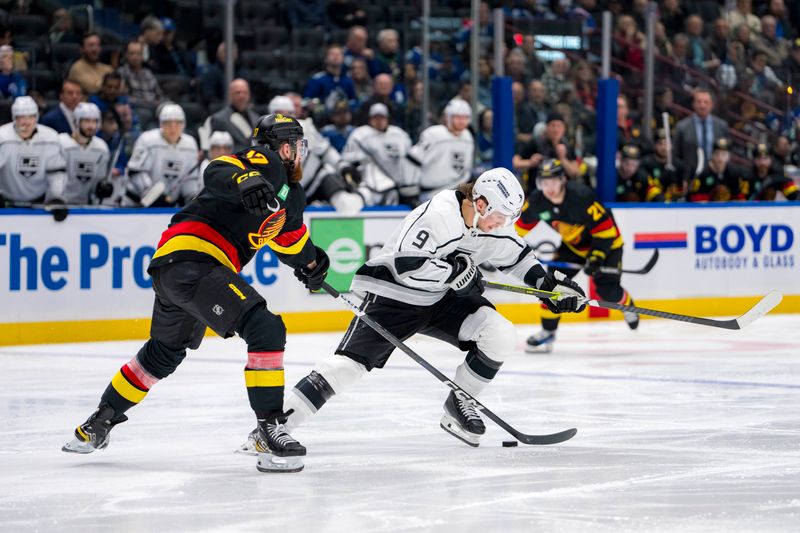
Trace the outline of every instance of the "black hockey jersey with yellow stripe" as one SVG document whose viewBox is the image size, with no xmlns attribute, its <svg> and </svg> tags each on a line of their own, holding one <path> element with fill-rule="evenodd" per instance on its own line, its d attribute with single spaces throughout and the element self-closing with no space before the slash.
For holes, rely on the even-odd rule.
<svg viewBox="0 0 800 533">
<path fill-rule="evenodd" d="M 215 261 L 238 273 L 247 264 L 261 247 L 268 245 L 282 262 L 293 268 L 305 267 L 315 259 L 316 254 L 303 219 L 305 196 L 300 184 L 289 183 L 279 155 L 267 148 L 255 146 L 231 156 L 223 156 L 211 161 L 204 173 L 204 189 L 173 217 L 167 230 L 163 234 L 149 268 L 181 260 Z M 274 186 L 280 207 L 268 216 L 256 215 L 246 210 L 241 200 L 237 183 L 238 176 L 254 170 L 258 171 Z"/>
</svg>

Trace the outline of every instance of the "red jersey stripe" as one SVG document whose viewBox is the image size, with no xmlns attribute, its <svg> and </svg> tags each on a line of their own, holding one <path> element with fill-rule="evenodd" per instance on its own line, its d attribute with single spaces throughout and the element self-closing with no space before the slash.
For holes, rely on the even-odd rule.
<svg viewBox="0 0 800 533">
<path fill-rule="evenodd" d="M 222 250 L 236 268 L 237 272 L 241 270 L 241 265 L 238 254 L 235 247 L 226 239 L 215 230 L 206 224 L 198 221 L 183 221 L 170 226 L 163 234 L 158 246 L 159 248 L 176 235 L 194 235 L 213 244 Z"/>
</svg>

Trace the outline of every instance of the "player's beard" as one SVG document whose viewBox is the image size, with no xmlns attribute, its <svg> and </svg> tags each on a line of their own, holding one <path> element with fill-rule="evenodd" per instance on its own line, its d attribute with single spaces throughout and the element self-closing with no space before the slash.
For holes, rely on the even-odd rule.
<svg viewBox="0 0 800 533">
<path fill-rule="evenodd" d="M 302 178 L 302 162 L 292 166 L 294 167 L 291 170 L 287 172 L 287 179 L 289 183 L 299 183 Z"/>
</svg>

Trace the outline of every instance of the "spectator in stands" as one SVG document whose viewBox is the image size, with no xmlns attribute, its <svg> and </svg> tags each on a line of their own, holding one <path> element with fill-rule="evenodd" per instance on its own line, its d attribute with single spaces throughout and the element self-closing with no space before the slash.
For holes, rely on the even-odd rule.
<svg viewBox="0 0 800 533">
<path fill-rule="evenodd" d="M 68 10 L 64 8 L 58 8 L 53 13 L 53 20 L 50 32 L 48 37 L 51 44 L 60 43 L 79 43 L 80 39 L 73 27 L 73 20 Z"/>
<path fill-rule="evenodd" d="M 143 44 L 138 41 L 129 41 L 125 49 L 125 63 L 117 70 L 122 77 L 127 89 L 131 104 L 135 106 L 155 106 L 165 97 L 152 71 L 144 66 L 143 55 Z"/>
<path fill-rule="evenodd" d="M 59 94 L 59 104 L 48 112 L 41 118 L 40 123 L 45 125 L 53 129 L 59 133 L 66 133 L 70 134 L 74 131 L 75 123 L 73 114 L 77 105 L 84 100 L 84 94 L 80 84 L 73 80 L 67 79 L 62 82 L 61 90 Z"/>
<path fill-rule="evenodd" d="M 584 60 L 580 60 L 574 64 L 571 74 L 572 85 L 574 89 L 576 98 L 585 107 L 594 111 L 597 95 L 597 83 L 594 71 L 590 63 Z"/>
<path fill-rule="evenodd" d="M 354 108 L 356 100 L 355 88 L 352 79 L 343 72 L 344 54 L 341 46 L 334 44 L 327 47 L 325 58 L 325 70 L 317 73 L 308 82 L 303 93 L 303 98 L 317 99 L 325 104 L 326 108 L 331 109 L 339 99 L 347 101 Z"/>
<path fill-rule="evenodd" d="M 799 85 L 796 80 L 800 80 L 800 37 L 793 40 L 791 53 L 784 64 L 783 70 L 786 76 L 786 79 L 790 81 L 794 79 L 795 87 L 794 91 L 799 89 L 795 85 Z"/>
<path fill-rule="evenodd" d="M 664 25 L 666 32 L 668 36 L 673 36 L 682 31 L 687 15 L 683 9 L 679 0 L 662 0 L 659 8 L 660 20 Z"/>
<path fill-rule="evenodd" d="M 736 28 L 743 24 L 749 27 L 750 30 L 754 33 L 760 33 L 761 29 L 761 22 L 759 18 L 753 14 L 752 5 L 752 0 L 736 0 L 736 8 L 727 12 L 726 17 L 731 27 Z"/>
<path fill-rule="evenodd" d="M 564 92 L 568 91 L 572 89 L 571 83 L 567 76 L 569 72 L 570 66 L 569 60 L 565 59 L 556 59 L 551 63 L 550 68 L 547 73 L 543 75 L 541 79 L 546 91 L 548 100 L 551 104 L 560 100 Z"/>
<path fill-rule="evenodd" d="M 81 57 L 73 64 L 69 70 L 68 78 L 72 79 L 78 82 L 83 89 L 84 93 L 91 95 L 97 93 L 102 84 L 103 76 L 113 70 L 111 66 L 100 62 L 99 59 L 101 50 L 100 37 L 97 33 L 86 33 L 81 40 L 80 53 Z"/>
<path fill-rule="evenodd" d="M 751 89 L 751 94 L 769 104 L 776 105 L 776 92 L 782 90 L 784 86 L 783 82 L 778 78 L 773 70 L 767 63 L 767 54 L 762 51 L 757 51 L 753 56 L 751 66 L 754 76 L 754 83 Z"/>
<path fill-rule="evenodd" d="M 323 30 L 327 23 L 325 0 L 293 0 L 286 6 L 290 27 L 295 28 L 314 29 Z"/>
<path fill-rule="evenodd" d="M 639 78 L 644 66 L 644 49 L 645 39 L 643 34 L 638 28 L 634 18 L 628 15 L 622 15 L 617 18 L 614 34 L 612 37 L 612 52 L 615 57 L 627 64 L 622 70 L 624 75 L 632 80 Z"/>
<path fill-rule="evenodd" d="M 478 166 L 485 170 L 493 167 L 493 113 L 492 109 L 486 109 L 479 115 L 478 126 L 478 134 L 476 139 L 478 154 Z M 475 170 L 480 171 L 477 167 Z"/>
<path fill-rule="evenodd" d="M 339 101 L 329 115 L 330 123 L 321 129 L 320 133 L 329 140 L 330 143 L 340 154 L 354 128 L 352 124 L 352 114 L 350 109 L 346 102 Z"/>
<path fill-rule="evenodd" d="M 175 41 L 176 29 L 176 25 L 174 20 L 170 18 L 161 19 L 164 31 L 162 40 L 152 49 L 151 66 L 151 70 L 156 74 L 168 74 L 179 75 L 189 78 L 193 78 L 194 74 L 194 63 L 191 57 L 184 47 Z"/>
<path fill-rule="evenodd" d="M 654 91 L 654 104 L 653 123 L 651 126 L 653 131 L 664 127 L 663 120 L 663 113 L 667 113 L 668 126 L 672 131 L 677 123 L 676 115 L 673 109 L 674 101 L 672 89 L 663 85 L 658 85 Z"/>
<path fill-rule="evenodd" d="M 643 138 L 640 124 L 630 114 L 631 111 L 628 99 L 624 94 L 617 97 L 617 143 L 620 148 L 625 145 L 641 145 Z"/>
<path fill-rule="evenodd" d="M 226 56 L 225 43 L 221 42 L 217 47 L 216 52 L 216 62 L 208 65 L 200 79 L 200 97 L 203 103 L 207 106 L 214 102 L 219 102 L 225 99 L 225 70 Z M 236 66 L 238 59 L 238 46 L 235 45 L 233 50 L 234 76 L 237 77 L 238 69 Z"/>
<path fill-rule="evenodd" d="M 356 96 L 356 100 L 359 106 L 372 97 L 373 89 L 372 79 L 369 74 L 367 62 L 362 58 L 357 58 L 352 61 L 348 72 L 353 82 Z"/>
<path fill-rule="evenodd" d="M 116 114 L 109 109 L 101 113 L 101 118 L 100 127 L 97 136 L 106 142 L 112 155 L 112 159 L 110 163 L 113 166 L 112 171 L 112 177 L 117 177 L 123 174 L 127 159 L 122 157 L 122 150 L 116 151 L 122 139 L 119 123 Z M 116 154 L 117 160 L 112 160 Z M 125 159 L 121 162 L 120 163 L 120 159 Z"/>
<path fill-rule="evenodd" d="M 789 18 L 786 12 L 786 8 L 784 0 L 770 0 L 767 10 L 767 14 L 772 15 L 776 21 L 776 34 L 777 38 L 790 39 L 797 35 L 797 28 L 793 28 Z M 797 6 L 797 1 L 793 3 Z"/>
<path fill-rule="evenodd" d="M 681 33 L 676 35 L 673 39 L 673 55 L 670 61 L 666 61 L 660 65 L 661 69 L 660 75 L 669 83 L 685 90 L 690 90 L 695 83 L 694 80 L 687 69 L 690 68 L 687 57 L 689 52 L 689 39 L 686 35 Z"/>
<path fill-rule="evenodd" d="M 13 99 L 19 96 L 27 94 L 27 82 L 19 73 L 14 70 L 14 49 L 8 45 L 2 45 L 0 48 L 0 93 L 5 98 Z"/>
<path fill-rule="evenodd" d="M 235 153 L 250 146 L 253 127 L 260 116 L 251 108 L 251 94 L 248 82 L 238 77 L 229 84 L 229 104 L 209 117 L 204 126 L 205 131 L 211 132 L 216 131 L 223 131 L 228 133 L 233 137 Z M 201 139 L 201 148 L 208 149 L 208 144 Z"/>
<path fill-rule="evenodd" d="M 761 20 L 761 32 L 757 35 L 753 35 L 753 47 L 754 49 L 767 55 L 767 63 L 774 68 L 780 68 L 789 55 L 790 51 L 790 42 L 785 39 L 777 37 L 776 32 L 776 28 L 777 20 L 771 15 L 765 15 Z"/>
<path fill-rule="evenodd" d="M 731 37 L 730 32 L 730 25 L 727 19 L 722 16 L 714 20 L 712 33 L 706 40 L 707 49 L 722 62 L 726 61 L 727 57 L 729 42 Z"/>
<path fill-rule="evenodd" d="M 525 34 L 523 37 L 520 49 L 523 53 L 525 58 L 525 67 L 527 79 L 538 79 L 545 73 L 546 69 L 545 65 L 540 61 L 536 53 L 536 49 L 535 36 L 531 34 Z"/>
<path fill-rule="evenodd" d="M 481 56 L 488 55 L 490 48 L 493 43 L 494 28 L 491 13 L 491 8 L 488 2 L 482 1 L 479 5 L 479 27 L 480 31 L 479 40 L 479 52 Z M 466 51 L 471 38 L 471 34 L 473 25 L 470 18 L 465 23 L 462 28 L 456 35 L 454 39 L 455 48 L 460 53 Z"/>
<path fill-rule="evenodd" d="M 568 176 L 575 177 L 579 175 L 579 166 L 575 159 L 573 150 L 568 146 L 566 137 L 567 131 L 564 116 L 554 112 L 548 117 L 543 136 L 535 136 L 513 156 L 512 163 L 514 169 L 523 171 L 527 176 L 525 180 L 529 185 L 533 184 L 537 169 L 544 160 L 551 159 L 559 159 Z"/>
<path fill-rule="evenodd" d="M 493 67 L 489 58 L 484 57 L 479 59 L 478 66 L 479 74 L 478 78 L 479 82 L 478 93 L 478 100 L 485 108 L 492 108 L 492 96 L 491 81 L 493 74 Z"/>
<path fill-rule="evenodd" d="M 525 87 L 521 82 L 512 81 L 512 99 L 514 115 L 515 143 L 521 145 L 530 142 L 536 121 L 532 110 L 525 98 Z"/>
<path fill-rule="evenodd" d="M 421 80 L 416 80 L 411 87 L 412 88 L 408 95 L 407 105 L 405 111 L 405 128 L 413 143 L 417 142 L 421 132 L 422 118 L 422 112 L 423 84 Z"/>
<path fill-rule="evenodd" d="M 519 82 L 524 88 L 530 81 L 526 67 L 526 57 L 523 51 L 517 47 L 508 52 L 505 62 L 505 75 L 511 78 L 513 82 Z"/>
<path fill-rule="evenodd" d="M 752 31 L 751 31 L 750 27 L 745 24 L 740 25 L 735 27 L 733 37 L 734 42 L 738 43 L 744 52 L 744 57 L 748 57 L 752 53 L 753 47 Z"/>
<path fill-rule="evenodd" d="M 699 160 L 706 161 L 710 158 L 715 139 L 728 138 L 728 124 L 722 119 L 712 114 L 714 102 L 711 92 L 705 89 L 699 89 L 694 92 L 692 104 L 693 114 L 678 122 L 673 143 L 675 156 L 684 162 L 686 169 L 686 173 L 693 172 L 698 166 Z M 687 180 L 691 176 L 685 176 Z"/>
<path fill-rule="evenodd" d="M 772 148 L 773 168 L 782 167 L 788 165 L 792 165 L 796 166 L 800 165 L 800 151 L 793 149 L 791 141 L 787 135 L 780 135 L 776 140 Z"/>
<path fill-rule="evenodd" d="M 365 11 L 358 6 L 357 2 L 350 0 L 329 0 L 326 11 L 327 17 L 335 26 L 346 29 L 355 25 L 359 25 L 363 26 L 367 24 L 367 16 Z"/>
<path fill-rule="evenodd" d="M 656 54 L 660 54 L 663 56 L 672 57 L 673 53 L 671 38 L 667 35 L 665 27 L 663 23 L 657 20 L 654 27 L 654 41 L 656 49 Z"/>
<path fill-rule="evenodd" d="M 380 31 L 377 35 L 377 49 L 374 54 L 374 58 L 370 64 L 370 73 L 373 77 L 378 74 L 385 73 L 390 74 L 396 84 L 403 82 L 404 61 L 400 46 L 399 34 L 396 29 L 387 28 Z"/>
<path fill-rule="evenodd" d="M 720 62 L 712 53 L 705 40 L 703 32 L 704 25 L 703 20 L 699 15 L 690 15 L 686 21 L 686 34 L 689 39 L 689 62 L 692 67 L 704 72 L 712 71 L 719 66 Z"/>
<path fill-rule="evenodd" d="M 121 119 L 117 114 L 115 107 L 118 104 L 130 104 L 127 95 L 123 94 L 123 84 L 122 77 L 118 72 L 114 71 L 106 74 L 103 78 L 102 85 L 98 93 L 89 97 L 89 101 L 97 105 L 101 112 L 101 115 L 107 111 L 111 112 L 115 119 L 121 127 Z"/>
<path fill-rule="evenodd" d="M 405 102 L 394 90 L 394 84 L 389 74 L 378 74 L 373 81 L 373 95 L 361 105 L 357 112 L 355 122 L 357 126 L 365 125 L 368 121 L 368 115 L 372 105 L 376 103 L 383 103 L 389 110 L 392 124 L 402 128 L 404 117 L 403 109 Z"/>
<path fill-rule="evenodd" d="M 363 26 L 353 26 L 349 30 L 345 46 L 343 50 L 344 60 L 343 72 L 347 73 L 353 59 L 357 58 L 361 58 L 367 61 L 369 66 L 374 57 L 374 51 L 367 46 L 368 40 L 368 30 Z M 372 74 L 372 67 L 370 71 Z"/>
<path fill-rule="evenodd" d="M 537 79 L 530 82 L 528 89 L 528 101 L 531 111 L 533 114 L 534 124 L 546 122 L 547 118 L 551 111 L 551 107 L 548 102 L 546 89 L 543 83 Z"/>
<path fill-rule="evenodd" d="M 161 43 L 164 33 L 164 26 L 161 20 L 154 16 L 147 16 L 140 22 L 140 32 L 137 40 L 141 45 L 141 49 L 143 60 L 143 64 L 149 69 L 154 66 L 153 59 L 154 51 L 155 47 Z"/>
</svg>

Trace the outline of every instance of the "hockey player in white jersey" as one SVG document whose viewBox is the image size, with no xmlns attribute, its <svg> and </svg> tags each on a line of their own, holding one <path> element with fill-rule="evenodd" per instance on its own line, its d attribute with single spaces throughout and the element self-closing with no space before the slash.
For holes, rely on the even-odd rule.
<svg viewBox="0 0 800 533">
<path fill-rule="evenodd" d="M 364 208 L 364 201 L 360 195 L 350 190 L 352 188 L 345 180 L 339 172 L 341 156 L 328 139 L 319 133 L 311 117 L 306 117 L 299 94 L 289 93 L 290 94 L 273 97 L 268 106 L 268 113 L 278 113 L 295 117 L 303 127 L 304 137 L 308 143 L 308 153 L 303 162 L 303 175 L 301 183 L 306 193 L 307 202 L 321 201 L 331 204 L 336 210 L 345 214 L 353 214 Z"/>
<path fill-rule="evenodd" d="M 209 138 L 209 150 L 208 157 L 202 161 L 199 167 L 199 174 L 202 178 L 206 169 L 210 162 L 218 157 L 226 155 L 233 155 L 234 141 L 230 133 L 226 131 L 214 131 Z"/>
<path fill-rule="evenodd" d="M 469 181 L 472 176 L 475 144 L 472 134 L 468 128 L 471 118 L 471 108 L 467 102 L 459 98 L 449 101 L 444 110 L 445 124 L 431 126 L 422 131 L 418 143 L 410 150 L 409 159 L 418 167 L 419 183 L 421 191 L 420 197 L 424 201 L 431 198 L 435 193 L 441 190 L 454 188 L 460 184 Z"/>
<path fill-rule="evenodd" d="M 0 127 L 0 206 L 4 203 L 26 205 L 44 202 L 51 204 L 51 210 L 55 219 L 61 222 L 67 215 L 67 210 L 64 206 L 63 189 L 65 173 L 65 163 L 61 150 L 57 132 L 49 127 L 37 123 L 39 114 L 36 102 L 29 96 L 20 96 L 15 99 L 11 107 L 12 122 Z"/>
<path fill-rule="evenodd" d="M 504 272 L 535 288 L 563 293 L 559 300 L 543 300 L 553 312 L 577 312 L 585 306 L 578 298 L 585 296 L 580 287 L 569 279 L 558 280 L 544 269 L 528 244 L 515 233 L 513 226 L 525 202 L 522 188 L 513 174 L 503 167 L 484 172 L 474 183 L 460 185 L 457 190 L 442 191 L 412 211 L 390 237 L 378 255 L 358 269 L 350 289 L 363 296 L 362 311 L 399 339 L 405 340 L 418 332 L 442 340 L 466 351 L 466 359 L 456 368 L 454 382 L 475 398 L 491 382 L 506 358 L 516 350 L 515 328 L 482 294 L 481 276 L 476 264 L 488 261 Z M 308 420 L 333 396 L 343 392 L 370 370 L 383 367 L 394 349 L 393 345 L 356 316 L 333 355 L 317 363 L 311 373 L 300 380 L 285 401 L 285 408 L 294 410 L 285 426 L 295 428 Z M 472 403 L 460 400 L 452 391 L 445 401 L 441 427 L 470 446 L 477 446 L 486 427 Z"/>
<path fill-rule="evenodd" d="M 126 191 L 122 206 L 167 206 L 184 205 L 203 188 L 199 174 L 198 145 L 194 138 L 184 133 L 185 117 L 183 109 L 177 104 L 168 103 L 163 105 L 159 113 L 159 127 L 145 132 L 136 140 L 127 168 L 127 180 Z"/>
<path fill-rule="evenodd" d="M 343 150 L 340 168 L 344 171 L 346 167 L 356 167 L 361 175 L 358 190 L 368 206 L 379 205 L 395 205 L 401 203 L 414 206 L 418 203 L 419 189 L 413 180 L 413 176 L 407 156 L 411 147 L 411 140 L 407 133 L 398 127 L 389 124 L 389 110 L 384 103 L 374 103 L 369 110 L 368 124 L 357 128 L 350 135 Z"/>
<path fill-rule="evenodd" d="M 101 116 L 100 110 L 94 103 L 81 103 L 77 105 L 74 111 L 75 128 L 71 134 L 63 133 L 58 135 L 67 170 L 63 187 L 63 198 L 66 203 L 81 205 L 97 204 L 106 199 L 111 199 L 114 192 L 114 185 L 109 179 L 109 149 L 105 141 L 95 136 L 100 124 Z"/>
</svg>

